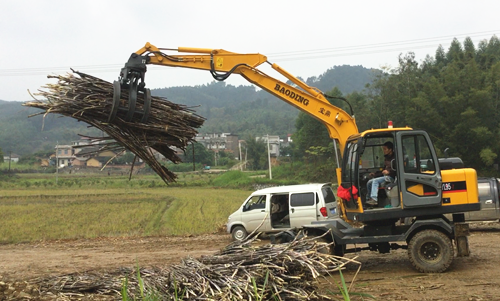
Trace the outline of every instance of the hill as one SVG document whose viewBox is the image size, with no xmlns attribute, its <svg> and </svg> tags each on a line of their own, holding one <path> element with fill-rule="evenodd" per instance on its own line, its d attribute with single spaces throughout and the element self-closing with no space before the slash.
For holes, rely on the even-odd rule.
<svg viewBox="0 0 500 301">
<path fill-rule="evenodd" d="M 237 87 L 216 81 L 209 84 L 191 87 L 174 87 L 152 90 L 153 95 L 163 96 L 176 103 L 192 106 L 199 115 L 208 118 L 200 132 L 206 133 L 228 132 L 244 136 L 248 134 L 257 135 L 272 134 L 281 136 L 294 132 L 296 118 L 298 110 L 266 92 L 249 85 Z M 19 155 L 29 154 L 41 151 L 48 151 L 53 150 L 56 144 L 69 144 L 73 141 L 79 139 L 78 134 L 94 136 L 102 135 L 95 129 L 74 119 L 51 114 L 29 118 L 29 115 L 39 112 L 39 110 L 22 106 L 22 102 L 9 102 L 0 100 L 0 147 L 5 153 L 10 151 Z M 327 92 L 336 87 L 340 89 L 344 95 L 356 91 L 362 91 L 366 84 L 371 82 L 373 73 L 381 71 L 368 69 L 361 66 L 334 66 L 321 75 L 307 79 L 306 83 Z"/>
</svg>

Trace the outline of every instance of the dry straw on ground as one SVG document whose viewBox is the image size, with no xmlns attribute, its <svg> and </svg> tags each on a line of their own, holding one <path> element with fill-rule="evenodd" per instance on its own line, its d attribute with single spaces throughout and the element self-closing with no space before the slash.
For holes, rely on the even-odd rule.
<svg viewBox="0 0 500 301">
<path fill-rule="evenodd" d="M 113 104 L 113 85 L 103 80 L 77 71 L 65 75 L 49 76 L 47 78 L 57 79 L 57 83 L 44 86 L 34 95 L 45 99 L 27 102 L 22 105 L 41 109 L 44 111 L 30 116 L 52 113 L 67 116 L 87 123 L 106 133 L 109 137 L 91 137 L 101 141 L 99 152 L 105 150 L 111 150 L 118 153 L 126 149 L 132 152 L 146 163 L 167 183 L 175 180 L 176 175 L 158 162 L 152 150 L 156 151 L 176 164 L 181 161 L 174 151 L 173 146 L 184 151 L 188 144 L 194 141 L 198 129 L 204 123 L 205 119 L 186 106 L 175 104 L 162 97 L 152 97 L 151 106 L 149 117 L 146 121 L 141 121 L 143 115 L 137 112 L 129 122 L 125 121 L 126 112 L 120 109 L 114 121 L 108 122 Z M 128 92 L 123 89 L 121 99 L 122 107 L 127 107 Z M 144 102 L 143 97 L 138 97 L 136 111 L 143 112 Z"/>
<path fill-rule="evenodd" d="M 255 239 L 240 243 L 231 244 L 216 254 L 199 258 L 186 258 L 178 265 L 135 270 L 123 269 L 108 274 L 88 273 L 78 273 L 56 277 L 32 280 L 29 285 L 37 287 L 38 297 L 57 296 L 64 298 L 88 299 L 91 294 L 95 300 L 97 296 L 119 298 L 126 280 L 127 295 L 134 300 L 141 300 L 140 282 L 143 282 L 143 295 L 154 295 L 160 300 L 334 300 L 333 296 L 321 292 L 318 288 L 318 279 L 342 268 L 349 263 L 357 263 L 350 259 L 324 254 L 317 251 L 318 247 L 325 247 L 315 238 L 302 237 L 290 243 L 278 244 L 255 244 Z M 336 290 L 335 284 L 332 284 L 332 290 Z"/>
</svg>

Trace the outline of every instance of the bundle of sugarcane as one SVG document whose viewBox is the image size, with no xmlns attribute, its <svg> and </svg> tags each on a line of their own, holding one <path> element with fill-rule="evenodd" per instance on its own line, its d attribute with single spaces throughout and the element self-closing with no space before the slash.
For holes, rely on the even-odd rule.
<svg viewBox="0 0 500 301">
<path fill-rule="evenodd" d="M 348 263 L 358 263 L 351 259 L 324 254 L 316 250 L 325 246 L 314 238 L 303 237 L 292 242 L 283 244 L 254 246 L 252 240 L 239 244 L 232 244 L 216 254 L 199 258 L 185 258 L 180 264 L 163 268 L 155 267 L 147 269 L 143 268 L 136 271 L 129 269 L 122 269 L 111 274 L 73 274 L 35 281 L 30 283 L 37 286 L 43 296 L 47 293 L 71 296 L 78 294 L 96 294 L 109 295 L 126 294 L 133 299 L 140 299 L 143 295 L 156 296 L 156 299 L 167 300 L 326 300 L 331 300 L 335 298 L 319 291 L 319 278 L 341 269 Z"/>
<path fill-rule="evenodd" d="M 175 180 L 176 176 L 159 162 L 153 154 L 152 148 L 171 161 L 177 163 L 181 161 L 172 147 L 184 150 L 189 143 L 194 141 L 198 129 L 206 120 L 186 106 L 175 104 L 162 97 L 151 97 L 150 109 L 147 120 L 143 121 L 141 114 L 134 114 L 130 120 L 126 121 L 125 114 L 118 113 L 114 119 L 110 122 L 110 115 L 113 109 L 113 84 L 92 76 L 73 70 L 65 76 L 47 76 L 58 80 L 56 84 L 48 84 L 33 95 L 42 97 L 46 100 L 38 100 L 24 103 L 23 105 L 38 108 L 45 111 L 29 116 L 52 113 L 68 116 L 87 123 L 106 133 L 110 137 L 98 138 L 101 142 L 99 152 L 108 149 L 117 152 L 121 150 L 129 150 L 146 163 L 167 183 Z M 144 112 L 146 106 L 143 98 L 137 98 L 136 112 Z M 122 91 L 121 102 L 126 102 L 129 96 L 127 91 Z"/>
</svg>

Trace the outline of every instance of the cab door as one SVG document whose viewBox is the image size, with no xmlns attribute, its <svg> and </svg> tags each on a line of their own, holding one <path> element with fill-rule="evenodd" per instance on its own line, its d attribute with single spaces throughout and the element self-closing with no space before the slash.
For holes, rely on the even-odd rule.
<svg viewBox="0 0 500 301">
<path fill-rule="evenodd" d="M 397 154 L 398 166 L 403 167 L 398 169 L 398 185 L 400 185 L 403 202 L 403 208 L 407 208 L 425 206 L 439 206 L 442 202 L 442 179 L 436 154 L 432 143 L 428 135 L 425 131 L 401 131 L 396 134 L 397 142 Z"/>
</svg>

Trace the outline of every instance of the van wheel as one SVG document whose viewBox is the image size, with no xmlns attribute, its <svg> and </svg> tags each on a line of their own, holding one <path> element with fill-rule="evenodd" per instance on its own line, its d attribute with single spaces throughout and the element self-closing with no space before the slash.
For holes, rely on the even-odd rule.
<svg viewBox="0 0 500 301">
<path fill-rule="evenodd" d="M 232 239 L 235 241 L 241 241 L 247 238 L 248 234 L 246 230 L 243 226 L 237 226 L 235 227 L 234 227 L 231 233 L 232 233 Z"/>
<path fill-rule="evenodd" d="M 425 273 L 439 273 L 443 272 L 451 265 L 454 254 L 453 246 L 450 238 L 440 231 L 434 230 L 423 230 L 415 235 L 410 241 L 408 245 L 408 256 L 413 266 L 419 271 Z"/>
</svg>

